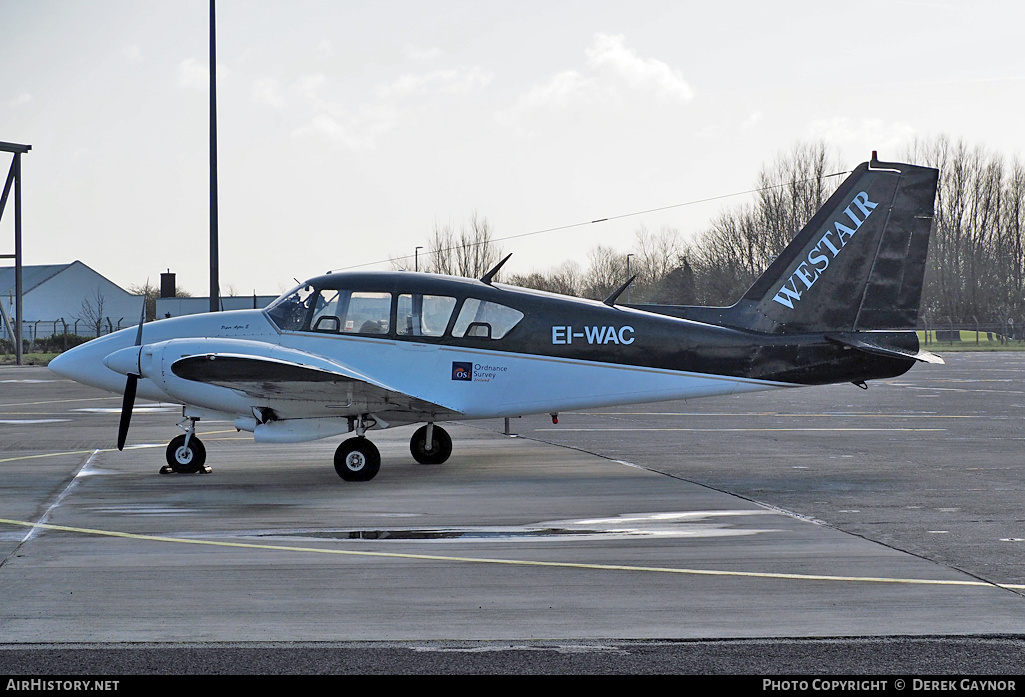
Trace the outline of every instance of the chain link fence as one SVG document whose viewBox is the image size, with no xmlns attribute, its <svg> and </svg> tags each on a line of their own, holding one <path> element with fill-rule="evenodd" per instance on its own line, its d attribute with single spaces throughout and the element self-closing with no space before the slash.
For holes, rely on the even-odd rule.
<svg viewBox="0 0 1025 697">
<path fill-rule="evenodd" d="M 94 338 L 112 333 L 137 324 L 126 324 L 123 319 L 115 321 L 106 317 L 100 324 L 77 319 L 69 322 L 61 318 L 56 320 L 39 320 L 22 322 L 22 353 L 59 353 Z M 14 354 L 14 339 L 6 323 L 0 322 L 0 354 Z"/>
</svg>

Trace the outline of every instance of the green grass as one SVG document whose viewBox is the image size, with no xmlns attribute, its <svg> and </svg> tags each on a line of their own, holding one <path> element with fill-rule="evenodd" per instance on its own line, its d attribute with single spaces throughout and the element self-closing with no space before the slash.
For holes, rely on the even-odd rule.
<svg viewBox="0 0 1025 697">
<path fill-rule="evenodd" d="M 24 353 L 22 356 L 22 365 L 29 365 L 46 366 L 55 357 L 60 354 L 54 353 Z M 14 354 L 0 354 L 0 365 L 12 365 L 16 364 L 16 358 Z"/>
<path fill-rule="evenodd" d="M 925 350 L 941 352 L 962 351 L 1025 351 L 1025 342 L 1007 339 L 1001 335 L 984 332 L 976 332 L 972 330 L 959 330 L 960 341 L 936 341 L 936 331 L 930 330 L 928 343 L 925 342 L 925 332 L 921 331 L 917 332 L 921 346 Z"/>
</svg>

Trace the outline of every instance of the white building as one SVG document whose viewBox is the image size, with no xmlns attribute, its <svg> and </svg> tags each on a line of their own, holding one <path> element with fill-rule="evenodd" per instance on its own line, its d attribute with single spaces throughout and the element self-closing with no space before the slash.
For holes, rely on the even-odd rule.
<svg viewBox="0 0 1025 697">
<path fill-rule="evenodd" d="M 22 266 L 23 294 L 23 337 L 29 339 L 63 332 L 65 322 L 68 332 L 85 336 L 95 336 L 99 324 L 101 334 L 138 324 L 143 305 L 143 296 L 131 294 L 80 261 L 67 264 L 28 266 Z M 9 319 L 13 322 L 15 306 L 15 267 L 0 267 L 0 300 Z M 6 327 L 0 321 L 0 336 L 7 337 Z"/>
<path fill-rule="evenodd" d="M 209 312 L 210 305 L 209 297 L 169 297 L 156 299 L 156 319 Z M 242 309 L 262 309 L 271 303 L 277 296 L 252 296 L 235 296 L 221 297 L 220 303 L 221 310 L 227 311 Z"/>
</svg>

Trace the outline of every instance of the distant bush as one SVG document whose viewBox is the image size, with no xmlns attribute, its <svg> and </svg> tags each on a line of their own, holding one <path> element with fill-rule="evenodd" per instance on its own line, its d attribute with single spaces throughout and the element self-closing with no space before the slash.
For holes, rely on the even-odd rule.
<svg viewBox="0 0 1025 697">
<path fill-rule="evenodd" d="M 26 339 L 22 339 L 22 354 L 32 351 L 42 353 L 60 353 L 66 350 L 90 341 L 92 337 L 85 337 L 73 334 L 55 334 L 49 337 L 37 338 L 34 343 Z M 15 352 L 14 342 L 9 339 L 0 339 L 0 353 L 11 354 Z"/>
</svg>

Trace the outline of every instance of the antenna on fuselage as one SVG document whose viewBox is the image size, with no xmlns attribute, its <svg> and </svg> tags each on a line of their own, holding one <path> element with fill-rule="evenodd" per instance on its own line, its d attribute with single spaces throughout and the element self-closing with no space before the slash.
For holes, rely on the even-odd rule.
<svg viewBox="0 0 1025 697">
<path fill-rule="evenodd" d="M 630 285 L 636 278 L 637 274 L 632 276 L 621 286 L 606 298 L 603 302 L 610 307 L 614 307 L 615 303 L 618 298 Z"/>
<path fill-rule="evenodd" d="M 512 253 L 510 253 L 500 261 L 479 280 L 487 285 L 491 285 L 493 279 L 502 267 L 512 255 Z"/>
</svg>

